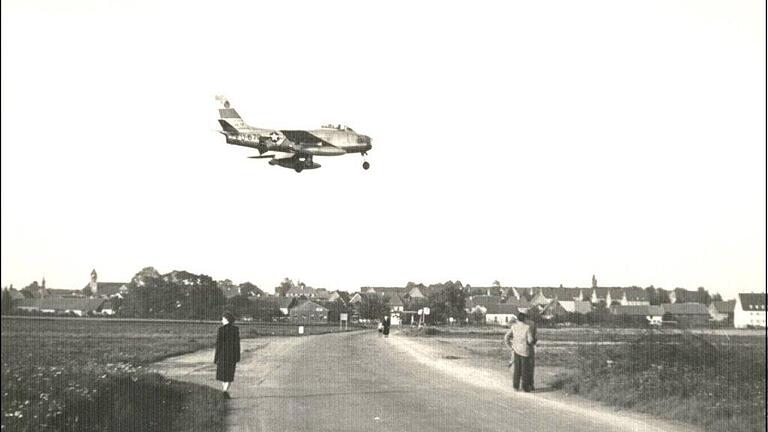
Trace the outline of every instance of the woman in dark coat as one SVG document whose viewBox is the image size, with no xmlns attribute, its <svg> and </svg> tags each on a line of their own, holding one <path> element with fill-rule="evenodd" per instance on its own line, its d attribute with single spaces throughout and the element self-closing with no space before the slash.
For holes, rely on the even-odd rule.
<svg viewBox="0 0 768 432">
<path fill-rule="evenodd" d="M 240 361 L 240 348 L 239 329 L 233 325 L 234 321 L 234 316 L 229 312 L 225 312 L 222 317 L 222 326 L 218 329 L 214 362 L 217 366 L 216 379 L 222 382 L 224 397 L 229 398 L 228 390 L 234 378 L 235 369 L 236 363 Z"/>
<path fill-rule="evenodd" d="M 388 337 L 390 330 L 390 325 L 391 325 L 389 316 L 388 315 L 384 317 L 383 321 L 383 325 L 382 332 L 385 337 Z"/>
</svg>

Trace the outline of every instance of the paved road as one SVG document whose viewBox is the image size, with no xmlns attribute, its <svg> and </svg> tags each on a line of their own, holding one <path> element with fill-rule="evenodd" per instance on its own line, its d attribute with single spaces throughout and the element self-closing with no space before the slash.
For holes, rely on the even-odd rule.
<svg viewBox="0 0 768 432">
<path fill-rule="evenodd" d="M 434 353 L 419 350 L 418 344 L 403 337 L 380 338 L 376 332 L 356 332 L 306 337 L 243 339 L 243 354 L 232 389 L 227 424 L 231 431 L 479 431 L 661 431 L 689 429 L 602 409 L 593 409 L 587 404 L 560 400 L 551 394 L 527 394 L 512 392 L 509 388 L 510 379 L 500 371 L 488 374 L 452 365 L 449 360 L 429 357 Z M 173 378 L 215 386 L 212 351 L 206 350 L 157 363 L 161 372 Z"/>
</svg>

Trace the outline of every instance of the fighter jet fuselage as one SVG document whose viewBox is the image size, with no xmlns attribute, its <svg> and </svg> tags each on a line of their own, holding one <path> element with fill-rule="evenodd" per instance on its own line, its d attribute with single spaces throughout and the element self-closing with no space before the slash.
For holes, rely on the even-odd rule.
<svg viewBox="0 0 768 432">
<path fill-rule="evenodd" d="M 319 129 L 309 130 L 277 130 L 252 127 L 244 123 L 237 112 L 229 106 L 229 102 L 225 98 L 218 97 L 224 106 L 219 111 L 219 122 L 222 128 L 220 132 L 226 137 L 226 143 L 254 148 L 259 151 L 259 155 L 250 158 L 263 158 L 270 159 L 270 164 L 295 170 L 300 173 L 303 169 L 313 169 L 321 166 L 312 159 L 317 156 L 337 156 L 354 153 L 359 153 L 364 156 L 372 147 L 370 137 L 356 132 L 348 127 L 340 125 L 326 125 Z M 367 161 L 363 163 L 363 169 L 368 169 L 370 165 Z"/>
</svg>

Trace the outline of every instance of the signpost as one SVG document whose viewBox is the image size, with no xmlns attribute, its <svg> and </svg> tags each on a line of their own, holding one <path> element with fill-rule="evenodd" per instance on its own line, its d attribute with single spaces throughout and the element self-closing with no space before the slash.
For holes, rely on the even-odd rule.
<svg viewBox="0 0 768 432">
<path fill-rule="evenodd" d="M 340 317 L 339 321 L 340 325 L 340 329 L 342 329 L 342 321 L 345 325 L 346 329 L 348 329 L 349 318 L 348 317 L 348 313 L 340 313 Z"/>
</svg>

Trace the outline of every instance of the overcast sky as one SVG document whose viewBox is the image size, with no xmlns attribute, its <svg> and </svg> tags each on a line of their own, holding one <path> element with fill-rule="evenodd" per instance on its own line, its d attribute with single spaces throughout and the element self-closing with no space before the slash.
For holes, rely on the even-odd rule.
<svg viewBox="0 0 768 432">
<path fill-rule="evenodd" d="M 456 280 L 471 284 L 590 286 L 592 273 L 602 286 L 704 287 L 727 296 L 765 288 L 765 12 L 763 1 L 646 1 L 460 2 L 459 6 L 424 2 L 206 2 L 206 6 L 150 1 L 2 0 L 2 285 L 21 287 L 44 276 L 50 288 L 83 288 L 93 267 L 102 281 L 127 281 L 142 267 L 153 266 L 162 272 L 181 269 L 242 282 L 248 280 L 270 291 L 284 276 L 329 289 L 357 290 L 361 286 Z M 298 173 L 246 158 L 255 151 L 226 144 L 218 132 L 215 94 L 225 94 L 247 123 L 266 128 L 313 128 L 329 122 L 346 124 L 373 138 L 369 172 L 362 169 L 360 155 L 318 159 L 324 168 Z"/>
</svg>

